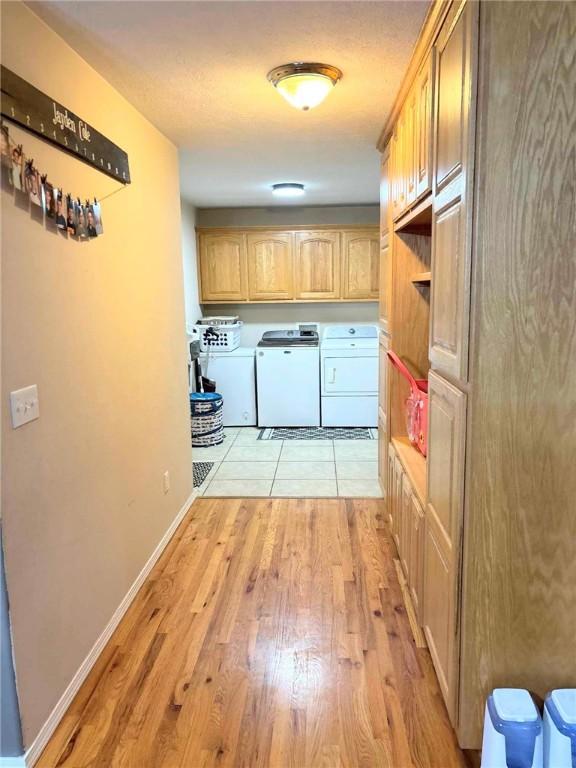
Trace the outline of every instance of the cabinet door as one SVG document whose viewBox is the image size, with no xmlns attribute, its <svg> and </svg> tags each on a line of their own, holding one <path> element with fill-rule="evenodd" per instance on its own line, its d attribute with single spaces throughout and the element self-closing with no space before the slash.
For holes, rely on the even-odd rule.
<svg viewBox="0 0 576 768">
<path fill-rule="evenodd" d="M 388 413 L 388 358 L 387 354 L 389 347 L 389 341 L 386 335 L 381 330 L 380 334 L 379 345 L 379 408 L 386 416 Z"/>
<path fill-rule="evenodd" d="M 386 501 L 388 513 L 388 518 L 392 535 L 394 534 L 395 520 L 394 493 L 396 484 L 396 453 L 393 445 L 389 442 L 388 449 L 388 454 L 387 465 L 388 469 L 387 490 L 387 494 Z"/>
<path fill-rule="evenodd" d="M 472 234 L 472 199 L 474 122 L 471 104 L 475 89 L 477 4 L 467 3 L 458 19 L 449 18 L 439 37 L 436 82 L 436 112 L 435 191 L 432 232 L 432 285 L 430 331 L 430 360 L 434 369 L 463 382 L 467 380 Z"/>
<path fill-rule="evenodd" d="M 390 331 L 390 326 L 388 316 L 390 301 L 392 271 L 391 252 L 389 237 L 387 234 L 385 238 L 381 239 L 379 272 L 379 321 L 381 330 L 389 336 Z"/>
<path fill-rule="evenodd" d="M 343 283 L 342 297 L 349 299 L 377 299 L 379 292 L 379 264 L 380 258 L 378 233 L 374 229 L 360 232 L 343 232 L 343 257 L 342 261 Z"/>
<path fill-rule="evenodd" d="M 199 255 L 201 296 L 203 301 L 236 302 L 246 300 L 246 250 L 245 235 L 236 233 L 224 234 L 217 234 L 201 233 L 199 240 Z"/>
<path fill-rule="evenodd" d="M 391 219 L 394 220 L 398 217 L 400 208 L 399 193 L 399 182 L 398 178 L 399 164 L 398 124 L 396 122 L 390 142 L 389 171 L 388 169 L 390 179 L 389 188 L 390 194 L 389 203 L 391 214 Z"/>
<path fill-rule="evenodd" d="M 424 543 L 424 513 L 421 505 L 416 495 L 412 492 L 410 498 L 410 545 L 408 583 L 417 618 L 422 622 L 422 599 L 423 577 Z"/>
<path fill-rule="evenodd" d="M 459 578 L 463 513 L 463 495 L 466 395 L 431 371 L 429 378 L 429 409 L 428 486 L 425 530 L 423 608 L 424 616 L 424 630 L 444 698 L 453 724 L 456 718 L 458 659 L 458 622 Z"/>
<path fill-rule="evenodd" d="M 380 235 L 382 239 L 389 232 L 390 222 L 389 220 L 391 211 L 390 204 L 391 193 L 390 192 L 390 143 L 384 150 L 381 160 L 380 185 Z"/>
<path fill-rule="evenodd" d="M 418 74 L 415 85 L 416 99 L 415 159 L 416 197 L 419 198 L 427 194 L 432 189 L 432 164 L 433 130 L 432 114 L 433 102 L 434 69 L 435 51 L 433 50 Z"/>
<path fill-rule="evenodd" d="M 400 540 L 402 525 L 402 494 L 404 471 L 401 463 L 396 455 L 394 463 L 394 475 L 393 498 L 393 525 L 392 532 L 397 551 L 400 557 Z"/>
<path fill-rule="evenodd" d="M 411 504 L 412 488 L 408 476 L 404 473 L 402 478 L 402 482 L 400 494 L 400 504 L 401 508 L 400 517 L 400 529 L 399 533 L 400 543 L 399 551 L 402 568 L 408 581 L 410 570 L 410 537 L 411 515 Z"/>
<path fill-rule="evenodd" d="M 405 107 L 406 112 L 404 149 L 405 157 L 404 162 L 406 201 L 406 207 L 410 207 L 416 201 L 416 149 L 415 145 L 417 112 L 417 92 L 415 88 L 412 88 L 408 95 Z"/>
<path fill-rule="evenodd" d="M 302 231 L 295 234 L 295 298 L 314 300 L 335 299 L 340 298 L 340 233 L 328 231 Z"/>
<path fill-rule="evenodd" d="M 253 301 L 280 300 L 287 300 L 293 298 L 293 237 L 292 233 L 269 232 L 247 233 L 248 287 L 249 299 Z"/>
<path fill-rule="evenodd" d="M 378 414 L 378 472 L 380 486 L 385 499 L 388 495 L 388 441 L 386 417 L 385 413 L 379 407 Z"/>
<path fill-rule="evenodd" d="M 391 205 L 392 167 L 392 160 L 391 156 L 392 144 L 392 139 L 385 149 L 382 157 L 381 166 L 380 189 L 380 248 L 379 271 L 379 317 L 380 327 L 385 333 L 389 333 L 388 319 L 389 295 L 391 279 L 390 246 L 390 230 L 392 211 Z"/>
</svg>

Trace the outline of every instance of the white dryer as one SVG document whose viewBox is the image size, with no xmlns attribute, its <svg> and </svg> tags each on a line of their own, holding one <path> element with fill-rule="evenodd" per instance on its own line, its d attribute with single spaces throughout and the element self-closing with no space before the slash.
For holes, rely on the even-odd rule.
<svg viewBox="0 0 576 768">
<path fill-rule="evenodd" d="M 327 326 L 324 330 L 320 351 L 321 365 L 321 425 L 327 427 L 376 427 L 378 416 L 378 332 L 377 326 L 361 325 L 348 326 Z"/>
</svg>

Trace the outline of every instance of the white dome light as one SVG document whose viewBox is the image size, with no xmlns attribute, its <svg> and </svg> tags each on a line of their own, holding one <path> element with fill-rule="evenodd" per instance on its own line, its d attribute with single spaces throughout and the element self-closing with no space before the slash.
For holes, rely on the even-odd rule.
<svg viewBox="0 0 576 768">
<path fill-rule="evenodd" d="M 335 67 L 326 64 L 297 62 L 276 67 L 268 73 L 268 79 L 288 102 L 294 107 L 303 111 L 307 111 L 319 105 L 326 97 L 342 76 L 342 72 Z"/>
<path fill-rule="evenodd" d="M 272 185 L 272 191 L 274 195 L 278 197 L 289 198 L 299 197 L 305 195 L 305 188 L 303 184 L 299 183 L 289 183 L 285 182 L 283 183 L 279 183 Z"/>
</svg>

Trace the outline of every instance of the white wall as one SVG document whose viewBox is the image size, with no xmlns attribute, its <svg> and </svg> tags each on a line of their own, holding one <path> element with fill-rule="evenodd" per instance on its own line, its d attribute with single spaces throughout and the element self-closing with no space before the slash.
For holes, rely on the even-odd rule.
<svg viewBox="0 0 576 768">
<path fill-rule="evenodd" d="M 196 235 L 195 226 L 196 226 L 197 210 L 189 203 L 182 199 L 181 204 L 182 234 L 182 249 L 184 284 L 186 326 L 192 325 L 203 315 L 199 302 Z"/>
</svg>

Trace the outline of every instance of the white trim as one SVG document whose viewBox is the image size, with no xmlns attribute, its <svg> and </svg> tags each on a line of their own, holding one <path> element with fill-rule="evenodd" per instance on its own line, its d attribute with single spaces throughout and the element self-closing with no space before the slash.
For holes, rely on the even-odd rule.
<svg viewBox="0 0 576 768">
<path fill-rule="evenodd" d="M 51 713 L 25 754 L 24 758 L 2 758 L 12 760 L 25 760 L 25 762 L 7 763 L 0 762 L 0 768 L 19 768 L 23 766 L 30 768 L 35 764 L 82 684 L 85 680 L 114 631 L 124 616 L 145 580 L 174 534 L 190 507 L 196 495 L 194 491 L 188 498 L 167 530 L 113 615 L 102 633 L 82 663 Z"/>
<path fill-rule="evenodd" d="M 9 757 L 0 757 L 0 768 L 26 768 L 25 755 Z"/>
</svg>

